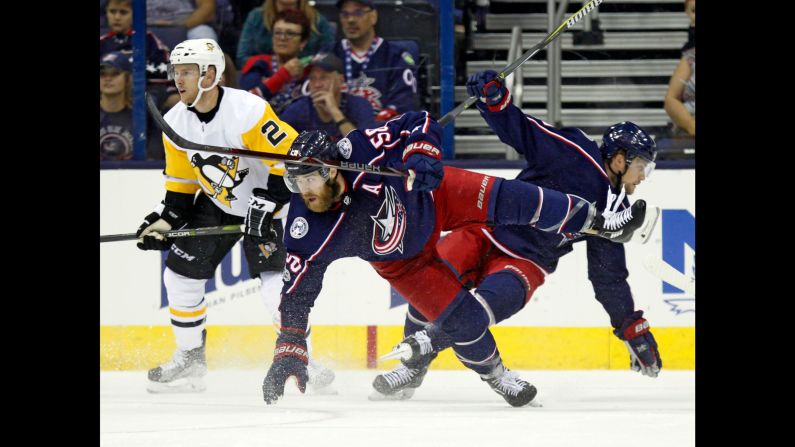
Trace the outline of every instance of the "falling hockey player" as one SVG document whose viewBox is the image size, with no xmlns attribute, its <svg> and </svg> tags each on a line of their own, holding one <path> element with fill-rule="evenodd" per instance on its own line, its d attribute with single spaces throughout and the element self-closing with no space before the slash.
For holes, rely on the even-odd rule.
<svg viewBox="0 0 795 447">
<path fill-rule="evenodd" d="M 549 274 L 555 271 L 559 258 L 571 252 L 575 242 L 587 241 L 588 276 L 593 286 L 596 298 L 608 313 L 615 335 L 625 342 L 630 354 L 631 368 L 655 378 L 663 365 L 657 345 L 642 311 L 636 310 L 627 280 L 628 275 L 623 245 L 601 238 L 583 235 L 545 233 L 529 226 L 494 227 L 477 226 L 451 232 L 436 246 L 441 258 L 456 271 L 462 284 L 468 289 L 477 287 L 474 294 L 492 326 L 520 311 Z M 510 92 L 495 78 L 496 72 L 486 71 L 471 76 L 467 84 L 469 95 L 480 98 L 477 106 L 482 116 L 503 142 L 514 147 L 528 163 L 516 178 L 542 186 L 570 192 L 597 204 L 599 208 L 628 208 L 629 203 L 623 195 L 631 193 L 653 171 L 656 154 L 655 142 L 634 123 L 622 122 L 606 129 L 601 148 L 577 128 L 557 129 L 537 118 L 526 115 L 512 103 Z M 392 357 L 403 357 L 402 362 L 394 370 L 377 376 L 373 384 L 375 392 L 370 399 L 408 399 L 421 384 L 431 362 L 439 352 L 455 343 L 410 303 L 404 326 L 404 339 Z"/>
<path fill-rule="evenodd" d="M 526 225 L 557 235 L 587 232 L 618 240 L 628 240 L 643 223 L 646 212 L 645 202 L 640 200 L 624 211 L 599 213 L 596 206 L 573 194 L 566 194 L 519 180 L 507 180 L 442 165 L 440 146 L 441 126 L 425 112 L 408 112 L 378 128 L 354 131 L 334 145 L 323 131 L 302 132 L 291 145 L 290 155 L 320 159 L 342 159 L 352 162 L 406 169 L 411 174 L 405 178 L 288 164 L 284 179 L 293 193 L 285 237 L 287 256 L 280 308 L 282 328 L 276 343 L 273 362 L 263 383 L 264 400 L 270 404 L 282 397 L 287 377 L 294 376 L 302 392 L 307 379 L 305 334 L 310 311 L 321 289 L 326 267 L 336 259 L 355 256 L 367 261 L 429 321 L 436 321 L 455 342 L 454 349 L 467 367 L 473 370 L 512 406 L 528 405 L 536 395 L 535 387 L 504 367 L 495 342 L 488 328 L 489 318 L 480 302 L 462 286 L 455 274 L 440 261 L 436 248 L 440 232 L 475 224 Z"/>
</svg>

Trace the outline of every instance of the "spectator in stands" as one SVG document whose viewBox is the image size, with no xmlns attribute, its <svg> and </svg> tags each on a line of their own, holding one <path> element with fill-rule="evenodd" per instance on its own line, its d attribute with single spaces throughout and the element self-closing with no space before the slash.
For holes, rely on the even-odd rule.
<svg viewBox="0 0 795 447">
<path fill-rule="evenodd" d="M 310 26 L 307 16 L 299 10 L 287 9 L 277 14 L 273 27 L 273 38 L 274 54 L 270 55 L 262 54 L 249 57 L 241 71 L 240 88 L 262 97 L 270 103 L 277 115 L 288 105 L 302 96 L 302 86 L 308 73 L 307 64 L 311 58 L 307 57 L 304 61 L 298 58 L 300 52 L 307 44 L 310 32 Z"/>
<path fill-rule="evenodd" d="M 322 50 L 330 48 L 334 43 L 334 31 L 327 19 L 305 0 L 266 0 L 261 7 L 255 8 L 250 11 L 243 26 L 239 39 L 236 58 L 238 66 L 242 66 L 251 56 L 259 54 L 270 54 L 274 52 L 272 34 L 277 14 L 287 9 L 296 9 L 302 11 L 308 19 L 311 26 L 311 32 L 307 43 L 300 53 L 300 57 L 311 56 Z"/>
<path fill-rule="evenodd" d="M 215 0 L 146 0 L 147 12 L 147 26 L 158 26 L 185 27 L 187 31 L 187 39 L 195 39 L 206 38 L 217 40 L 217 33 L 211 26 L 215 19 L 216 5 Z"/>
<path fill-rule="evenodd" d="M 293 126 L 296 131 L 300 132 L 306 130 L 324 130 L 335 142 L 356 128 L 371 128 L 376 127 L 372 106 L 366 99 L 341 92 L 344 82 L 342 61 L 334 55 L 329 53 L 320 53 L 313 60 L 310 66 L 309 81 L 309 96 L 305 96 L 289 105 L 280 115 L 281 119 Z"/>
<path fill-rule="evenodd" d="M 664 107 L 673 124 L 673 136 L 690 136 L 695 137 L 696 129 L 695 122 L 696 106 L 695 108 L 696 54 L 694 38 L 692 48 L 686 44 L 679 63 L 670 79 L 667 93 L 664 102 Z M 693 28 L 695 27 L 695 0 L 686 0 L 685 5 L 686 11 L 690 17 Z"/>
<path fill-rule="evenodd" d="M 179 96 L 172 84 L 167 78 L 167 66 L 169 58 L 169 50 L 156 35 L 147 30 L 146 37 L 146 54 L 147 90 L 153 97 L 161 110 L 169 108 L 179 100 Z M 132 39 L 134 32 L 132 28 L 132 0 L 108 0 L 105 10 L 109 31 L 100 37 L 100 57 L 115 51 L 120 51 L 130 56 L 133 50 Z"/>
<path fill-rule="evenodd" d="M 339 18 L 345 37 L 334 46 L 334 53 L 344 61 L 345 77 L 349 93 L 367 99 L 371 104 L 376 114 L 376 121 L 386 121 L 398 115 L 418 108 L 416 66 L 412 56 L 407 52 L 376 35 L 375 27 L 378 20 L 378 13 L 372 0 L 337 0 L 336 5 L 340 11 Z"/>
<path fill-rule="evenodd" d="M 127 160 L 133 158 L 132 105 L 132 64 L 130 57 L 121 52 L 111 52 L 100 58 L 100 160 Z M 153 125 L 150 121 L 147 142 L 147 159 L 164 159 L 164 148 L 158 132 L 151 130 Z"/>
</svg>

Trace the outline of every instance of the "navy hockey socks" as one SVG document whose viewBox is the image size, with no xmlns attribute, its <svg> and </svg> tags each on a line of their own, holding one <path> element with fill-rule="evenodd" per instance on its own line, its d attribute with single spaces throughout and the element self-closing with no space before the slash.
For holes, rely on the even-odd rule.
<svg viewBox="0 0 795 447">
<path fill-rule="evenodd" d="M 500 183 L 497 193 L 492 192 L 490 200 L 495 201 L 489 207 L 489 221 L 498 224 L 516 224 L 523 225 L 528 224 L 542 231 L 558 233 L 577 233 L 582 231 L 589 218 L 590 203 L 584 199 L 575 195 L 562 193 L 552 189 L 544 188 L 525 182 L 517 180 L 506 180 Z"/>
<path fill-rule="evenodd" d="M 488 312 L 493 313 L 494 323 L 498 323 L 520 311 L 525 305 L 526 291 L 524 283 L 512 273 L 507 271 L 500 271 L 489 275 L 485 278 L 477 289 L 476 294 L 485 301 L 485 306 Z"/>
</svg>

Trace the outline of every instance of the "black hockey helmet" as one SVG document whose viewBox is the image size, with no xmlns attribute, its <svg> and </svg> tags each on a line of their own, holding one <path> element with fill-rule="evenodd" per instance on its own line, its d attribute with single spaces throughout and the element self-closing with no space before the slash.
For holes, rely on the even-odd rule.
<svg viewBox="0 0 795 447">
<path fill-rule="evenodd" d="M 310 158 L 320 160 L 332 160 L 337 159 L 339 153 L 335 144 L 330 138 L 326 132 L 322 130 L 302 131 L 297 138 L 294 140 L 290 148 L 289 155 L 304 158 Z M 285 161 L 286 171 L 284 178 L 285 182 L 291 192 L 300 193 L 295 181 L 295 177 L 312 173 L 316 171 L 320 171 L 321 178 L 328 179 L 329 175 L 329 168 L 325 167 L 294 164 Z"/>
<path fill-rule="evenodd" d="M 647 167 L 647 176 L 653 170 L 657 153 L 655 141 L 641 128 L 632 122 L 626 121 L 614 125 L 607 128 L 603 136 L 603 141 L 600 148 L 602 155 L 605 160 L 611 159 L 619 150 L 623 149 L 625 153 L 625 159 L 628 167 L 636 157 L 640 157 L 648 162 Z"/>
</svg>

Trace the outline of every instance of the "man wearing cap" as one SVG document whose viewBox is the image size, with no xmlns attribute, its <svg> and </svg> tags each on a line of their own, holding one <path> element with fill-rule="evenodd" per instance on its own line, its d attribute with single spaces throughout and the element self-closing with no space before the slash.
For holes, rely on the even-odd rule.
<svg viewBox="0 0 795 447">
<path fill-rule="evenodd" d="M 342 60 L 330 53 L 320 53 L 313 60 L 310 66 L 309 83 L 309 96 L 304 97 L 293 103 L 281 114 L 282 119 L 291 124 L 296 131 L 313 130 L 323 130 L 335 141 L 340 139 L 356 128 L 369 128 L 376 127 L 372 106 L 366 99 L 342 92 L 342 87 L 344 83 Z"/>
<path fill-rule="evenodd" d="M 130 57 L 121 52 L 116 51 L 108 53 L 100 58 L 100 160 L 127 160 L 133 158 L 132 105 L 132 95 L 131 64 Z M 164 149 L 162 143 L 155 132 L 150 132 L 147 139 L 147 159 L 164 159 Z"/>
<path fill-rule="evenodd" d="M 339 19 L 345 38 L 336 44 L 333 51 L 344 63 L 345 77 L 349 93 L 367 99 L 371 104 L 376 114 L 376 121 L 385 121 L 405 112 L 418 110 L 417 99 L 416 65 L 411 55 L 376 35 L 375 26 L 379 17 L 372 0 L 340 0 L 335 4 L 340 11 Z"/>
</svg>

